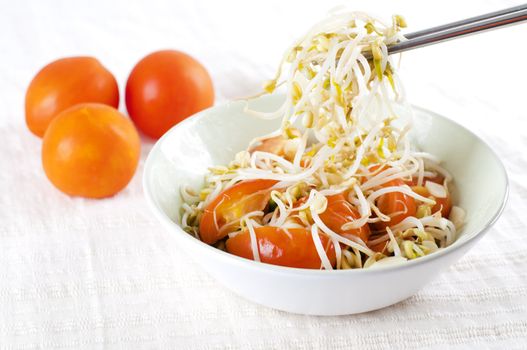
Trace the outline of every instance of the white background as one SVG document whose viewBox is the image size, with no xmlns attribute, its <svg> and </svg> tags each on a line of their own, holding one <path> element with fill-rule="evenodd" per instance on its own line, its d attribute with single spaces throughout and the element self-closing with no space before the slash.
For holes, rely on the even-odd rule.
<svg viewBox="0 0 527 350">
<path fill-rule="evenodd" d="M 506 165 L 512 183 L 508 208 L 493 229 L 470 253 L 415 296 L 399 304 L 379 311 L 349 317 L 312 317 L 288 314 L 257 306 L 232 294 L 195 266 L 151 216 L 145 204 L 140 183 L 143 162 L 153 142 L 144 139 L 141 164 L 131 184 L 116 197 L 98 201 L 67 197 L 53 188 L 46 179 L 40 164 L 40 141 L 25 128 L 23 104 L 25 90 L 35 72 L 50 61 L 63 56 L 92 55 L 100 59 L 118 80 L 122 91 L 131 67 L 144 55 L 158 49 L 175 48 L 192 54 L 208 68 L 214 80 L 218 103 L 257 92 L 262 81 L 271 77 L 284 49 L 326 11 L 344 1 L 88 1 L 0 1 L 0 349 L 101 348 L 133 349 L 198 348 L 263 349 L 354 348 L 500 348 L 518 349 L 527 347 L 527 179 L 526 44 L 527 24 L 411 52 L 403 56 L 402 76 L 411 102 L 444 114 L 471 128 L 494 148 Z M 388 19 L 394 12 L 405 15 L 411 31 L 518 4 L 514 1 L 346 1 L 350 8 L 374 12 Z"/>
</svg>

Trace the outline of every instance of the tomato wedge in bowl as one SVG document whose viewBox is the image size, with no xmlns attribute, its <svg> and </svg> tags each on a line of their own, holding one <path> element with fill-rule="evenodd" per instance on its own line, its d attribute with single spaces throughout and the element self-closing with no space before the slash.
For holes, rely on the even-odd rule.
<svg viewBox="0 0 527 350">
<path fill-rule="evenodd" d="M 240 218 L 251 212 L 263 210 L 269 203 L 271 187 L 278 182 L 271 180 L 250 180 L 240 182 L 221 193 L 210 202 L 205 208 L 200 224 L 200 237 L 205 243 L 212 244 L 225 237 L 228 233 L 236 230 Z"/>
<path fill-rule="evenodd" d="M 470 249 L 489 229 L 499 216 L 504 206 L 508 191 L 507 175 L 499 159 L 483 141 L 466 129 L 451 120 L 420 108 L 415 108 L 414 129 L 419 132 L 411 134 L 412 141 L 421 151 L 433 153 L 445 161 L 445 168 L 455 177 L 455 186 L 452 190 L 452 200 L 464 208 L 467 213 L 464 225 L 453 245 L 429 255 L 397 265 L 373 268 L 325 271 L 272 265 L 237 256 L 211 246 L 183 231 L 178 223 L 179 209 L 183 205 L 179 192 L 182 185 L 190 184 L 199 187 L 209 166 L 227 163 L 237 151 L 245 148 L 251 139 L 259 135 L 272 132 L 278 127 L 279 121 L 257 120 L 244 113 L 245 102 L 234 102 L 204 111 L 178 124 L 159 140 L 150 153 L 146 162 L 143 180 L 145 195 L 153 214 L 174 238 L 169 247 L 176 254 L 184 253 L 220 282 L 245 298 L 270 307 L 296 313 L 322 315 L 342 315 L 368 311 L 388 306 L 411 296 Z M 253 103 L 272 111 L 282 103 L 283 97 L 279 95 L 261 97 Z"/>
<path fill-rule="evenodd" d="M 309 230 L 302 228 L 296 228 L 284 229 L 276 227 L 265 226 L 254 229 L 256 239 L 258 246 L 259 260 L 262 262 L 282 266 L 302 268 L 319 269 L 322 262 L 317 252 L 312 234 Z M 246 230 L 233 236 L 226 241 L 226 251 L 232 254 L 249 259 L 253 259 L 250 232 Z M 332 266 L 335 266 L 336 259 L 334 246 L 330 240 L 325 235 L 319 234 L 320 244 L 324 249 Z"/>
</svg>

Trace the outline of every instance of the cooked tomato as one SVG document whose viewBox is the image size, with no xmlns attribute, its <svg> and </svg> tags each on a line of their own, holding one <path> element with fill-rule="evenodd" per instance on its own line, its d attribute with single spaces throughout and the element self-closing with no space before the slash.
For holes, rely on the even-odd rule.
<svg viewBox="0 0 527 350">
<path fill-rule="evenodd" d="M 386 227 L 395 225 L 399 223 L 407 217 L 416 215 L 416 206 L 414 198 L 400 192 L 390 192 L 379 197 L 376 204 L 378 208 L 382 213 L 391 217 L 390 221 L 387 222 L 381 221 L 374 224 L 375 230 L 385 230 Z M 381 185 L 384 187 L 401 186 L 405 184 L 401 179 L 396 179 Z"/>
<path fill-rule="evenodd" d="M 79 104 L 68 109 L 59 114 L 50 124 L 43 138 L 42 153 L 42 161 L 45 172 L 50 181 L 60 190 L 66 194 L 94 198 L 100 198 L 113 195 L 125 187 L 134 175 L 140 157 L 140 141 L 139 136 L 132 122 L 112 107 L 100 104 Z"/>
<path fill-rule="evenodd" d="M 342 230 L 344 224 L 356 219 L 360 218 L 360 216 L 356 209 L 346 200 L 343 194 L 332 195 L 327 197 L 328 203 L 326 210 L 321 214 L 319 215 L 322 221 L 333 231 L 345 237 L 350 238 L 351 235 L 359 238 L 365 242 L 367 242 L 370 235 L 370 230 L 367 224 L 359 228 L 354 229 Z"/>
<path fill-rule="evenodd" d="M 452 207 L 451 198 L 450 194 L 447 194 L 447 197 L 443 198 L 439 198 L 433 197 L 436 202 L 436 203 L 432 208 L 432 213 L 434 213 L 438 211 L 442 211 L 441 212 L 442 217 L 448 218 L 449 215 Z"/>
<path fill-rule="evenodd" d="M 422 186 L 412 186 L 412 190 L 420 195 L 425 197 L 434 199 L 436 203 L 432 208 L 432 213 L 436 212 L 441 211 L 442 217 L 447 217 L 450 213 L 452 206 L 451 199 L 451 195 L 447 192 L 447 196 L 443 198 L 436 198 L 430 194 L 426 187 Z"/>
<path fill-rule="evenodd" d="M 271 153 L 282 156 L 291 161 L 293 160 L 294 156 L 292 156 L 286 152 L 286 145 L 289 140 L 281 134 L 277 136 L 268 138 L 260 141 L 260 142 L 257 146 L 253 147 L 249 150 L 251 152 L 258 151 Z M 295 129 L 290 129 L 291 134 L 296 137 L 300 137 L 301 133 Z"/>
<path fill-rule="evenodd" d="M 128 112 L 131 118 L 140 130 L 152 138 L 159 138 L 173 126 L 191 115 L 211 106 L 214 101 L 214 91 L 211 78 L 204 66 L 192 57 L 182 52 L 171 50 L 165 50 L 152 53 L 143 58 L 133 69 L 127 81 L 125 98 Z"/>
<path fill-rule="evenodd" d="M 282 155 L 284 148 L 286 140 L 281 134 L 279 136 L 268 138 L 260 141 L 258 145 L 250 149 L 249 151 L 252 152 L 258 151 L 271 153 L 279 155 Z"/>
<path fill-rule="evenodd" d="M 376 252 L 383 253 L 385 253 L 388 245 L 388 241 L 383 241 L 385 242 L 381 242 L 374 245 L 369 245 L 370 249 L 371 249 Z"/>
<path fill-rule="evenodd" d="M 208 204 L 204 211 L 200 224 L 200 236 L 203 241 L 208 244 L 212 244 L 224 237 L 230 232 L 235 231 L 238 227 L 238 220 L 244 215 L 250 212 L 264 210 L 268 203 L 270 198 L 270 188 L 278 181 L 270 180 L 246 180 L 238 183 L 220 193 L 217 197 Z"/>
<path fill-rule="evenodd" d="M 92 57 L 70 57 L 57 60 L 52 62 L 40 70 L 31 82 L 27 90 L 25 99 L 26 123 L 31 132 L 38 136 L 42 137 L 51 121 L 62 111 L 76 104 L 89 102 L 105 104 L 117 108 L 119 103 L 119 94 L 117 82 L 113 75 L 96 59 Z"/>
<path fill-rule="evenodd" d="M 423 185 L 424 185 L 426 181 L 431 181 L 441 185 L 445 184 L 444 183 L 444 178 L 442 175 L 438 174 L 436 176 L 432 177 L 425 177 L 423 180 Z M 413 178 L 409 181 L 405 181 L 409 186 L 414 187 L 412 186 L 417 186 L 417 177 L 411 177 Z"/>
<path fill-rule="evenodd" d="M 447 196 L 443 198 L 438 198 L 431 196 L 428 190 L 423 186 L 417 186 L 417 178 L 413 177 L 411 181 L 407 182 L 412 188 L 415 192 L 425 197 L 431 197 L 437 202 L 432 208 L 432 213 L 436 212 L 441 211 L 442 217 L 448 217 L 452 208 L 451 195 L 447 191 Z M 444 177 L 438 173 L 435 177 L 424 177 L 423 185 L 428 181 L 429 181 L 442 185 L 444 184 Z"/>
<path fill-rule="evenodd" d="M 258 249 L 261 261 L 265 263 L 284 266 L 302 268 L 317 269 L 321 267 L 321 260 L 316 249 L 311 232 L 307 229 L 300 228 L 284 229 L 273 227 L 265 226 L 255 228 L 255 232 L 258 244 Z M 226 247 L 229 253 L 249 259 L 253 260 L 253 254 L 251 246 L 251 239 L 248 231 L 244 231 L 227 240 Z M 335 266 L 336 259 L 333 245 L 328 237 L 324 234 L 319 234 L 322 245 L 326 250 L 330 263 Z"/>
</svg>

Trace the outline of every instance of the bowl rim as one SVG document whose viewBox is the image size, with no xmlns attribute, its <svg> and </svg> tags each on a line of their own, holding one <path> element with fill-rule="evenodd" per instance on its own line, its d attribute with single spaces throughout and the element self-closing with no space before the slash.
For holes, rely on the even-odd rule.
<svg viewBox="0 0 527 350">
<path fill-rule="evenodd" d="M 429 255 L 394 265 L 381 266 L 371 269 L 353 269 L 337 270 L 307 269 L 282 266 L 259 262 L 237 256 L 221 250 L 207 244 L 187 233 L 162 210 L 157 205 L 150 190 L 149 185 L 153 160 L 153 154 L 160 151 L 161 144 L 179 127 L 199 119 L 213 110 L 230 107 L 235 104 L 247 102 L 238 100 L 225 103 L 205 109 L 191 116 L 173 127 L 158 140 L 150 150 L 144 165 L 142 183 L 144 194 L 149 207 L 159 221 L 172 232 L 174 230 L 191 244 L 204 253 L 214 254 L 219 259 L 231 264 L 242 265 L 241 267 L 281 274 L 291 274 L 309 277 L 332 277 L 345 274 L 355 275 L 384 273 L 389 271 L 415 267 L 451 254 L 472 242 L 474 243 L 484 235 L 498 219 L 504 211 L 509 195 L 510 184 L 506 170 L 501 160 L 494 150 L 482 138 L 454 120 L 419 106 L 411 105 L 411 108 L 440 119 L 446 120 L 470 134 L 485 146 L 497 163 L 505 181 L 505 186 L 501 199 L 501 203 L 498 209 L 483 226 L 481 230 L 467 239 L 457 244 L 456 241 L 451 245 Z"/>
</svg>

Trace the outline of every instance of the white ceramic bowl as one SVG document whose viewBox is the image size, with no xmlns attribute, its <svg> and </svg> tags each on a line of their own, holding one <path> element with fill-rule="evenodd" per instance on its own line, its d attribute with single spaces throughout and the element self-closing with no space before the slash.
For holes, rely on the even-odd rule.
<svg viewBox="0 0 527 350">
<path fill-rule="evenodd" d="M 431 152 L 444 160 L 444 165 L 454 176 L 456 188 L 454 203 L 467 210 L 466 223 L 455 243 L 445 249 L 425 257 L 407 262 L 403 265 L 373 269 L 328 271 L 290 268 L 259 263 L 228 254 L 205 244 L 184 232 L 175 222 L 181 203 L 179 187 L 185 183 L 197 187 L 203 182 L 203 176 L 209 166 L 229 163 L 237 151 L 244 149 L 252 138 L 276 129 L 280 121 L 264 121 L 247 115 L 243 113 L 244 102 L 238 101 L 206 110 L 186 120 L 174 127 L 158 141 L 150 153 L 145 166 L 143 184 L 148 203 L 157 218 L 176 237 L 181 248 L 217 280 L 241 296 L 260 304 L 295 313 L 319 315 L 337 315 L 359 313 L 388 306 L 411 296 L 443 270 L 458 259 L 476 243 L 497 219 L 503 210 L 508 192 L 507 175 L 501 162 L 489 146 L 471 132 L 452 121 L 436 114 L 419 108 L 415 109 L 414 143 L 422 150 Z M 250 103 L 251 107 L 271 111 L 281 103 L 282 96 L 267 96 Z"/>
</svg>

